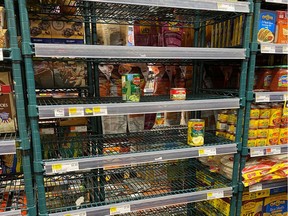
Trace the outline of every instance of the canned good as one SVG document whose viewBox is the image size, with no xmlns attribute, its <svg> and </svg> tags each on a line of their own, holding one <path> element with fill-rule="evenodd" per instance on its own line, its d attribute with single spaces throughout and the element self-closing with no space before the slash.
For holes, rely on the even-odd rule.
<svg viewBox="0 0 288 216">
<path fill-rule="evenodd" d="M 251 107 L 250 115 L 250 119 L 258 119 L 260 115 L 260 109 L 256 106 L 258 105 L 252 104 Z"/>
<path fill-rule="evenodd" d="M 232 125 L 233 123 L 235 125 L 237 122 L 237 111 L 235 110 L 231 110 L 229 113 L 227 123 Z"/>
<path fill-rule="evenodd" d="M 218 121 L 222 123 L 227 123 L 228 119 L 228 110 L 222 110 L 224 111 L 220 111 L 222 112 L 218 114 Z"/>
<path fill-rule="evenodd" d="M 187 143 L 190 145 L 195 146 L 199 146 L 204 145 L 204 141 L 205 125 L 205 121 L 202 119 L 190 119 L 188 122 L 188 126 Z"/>
<path fill-rule="evenodd" d="M 256 139 L 258 134 L 258 130 L 256 129 L 249 129 L 248 134 L 248 139 Z"/>
<path fill-rule="evenodd" d="M 216 126 L 216 130 L 222 131 L 226 131 L 227 129 L 227 123 L 222 123 L 219 121 L 217 121 Z"/>
<path fill-rule="evenodd" d="M 269 106 L 265 104 L 261 104 L 263 105 L 259 105 L 260 113 L 260 114 L 259 118 L 262 119 L 268 119 L 270 118 L 271 110 Z"/>
<path fill-rule="evenodd" d="M 236 126 L 234 125 L 230 125 L 230 123 L 227 127 L 227 132 L 229 133 L 233 133 L 233 135 L 236 131 Z"/>
<path fill-rule="evenodd" d="M 286 127 L 282 128 L 280 128 L 280 132 L 278 144 L 287 144 L 288 142 L 288 128 Z"/>
<path fill-rule="evenodd" d="M 222 137 L 226 137 L 226 132 L 224 131 L 218 131 L 217 129 L 216 134 L 216 136 Z"/>
<path fill-rule="evenodd" d="M 256 145 L 257 139 L 248 139 L 247 146 L 248 147 L 255 147 Z"/>
<path fill-rule="evenodd" d="M 265 138 L 258 138 L 256 141 L 256 146 L 266 146 L 267 139 Z"/>
<path fill-rule="evenodd" d="M 269 126 L 269 119 L 259 119 L 258 122 L 258 128 L 261 128 L 259 129 L 264 128 L 268 128 Z"/>
<path fill-rule="evenodd" d="M 258 127 L 258 119 L 251 119 L 249 123 L 249 129 L 257 129 Z"/>
<path fill-rule="evenodd" d="M 130 102 L 139 102 L 140 100 L 141 91 L 140 86 L 140 75 L 138 74 L 124 74 L 126 75 L 122 75 L 122 97 L 123 101 Z"/>
<path fill-rule="evenodd" d="M 267 145 L 277 145 L 278 143 L 278 141 L 280 133 L 280 128 L 270 128 L 268 132 Z"/>
<path fill-rule="evenodd" d="M 228 133 L 227 131 L 225 138 L 231 140 L 231 141 L 235 141 L 235 134 L 233 133 Z"/>
<path fill-rule="evenodd" d="M 268 136 L 269 129 L 258 129 L 257 136 L 259 138 L 267 138 Z"/>
<path fill-rule="evenodd" d="M 171 88 L 170 91 L 170 99 L 173 100 L 186 100 L 186 89 L 184 88 Z"/>
</svg>

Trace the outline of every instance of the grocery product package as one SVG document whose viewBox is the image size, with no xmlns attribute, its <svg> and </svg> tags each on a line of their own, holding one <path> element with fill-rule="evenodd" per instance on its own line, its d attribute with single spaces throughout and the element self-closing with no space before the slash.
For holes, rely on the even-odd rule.
<svg viewBox="0 0 288 216">
<path fill-rule="evenodd" d="M 2 173 L 5 174 L 13 174 L 22 172 L 22 157 L 21 150 L 17 149 L 16 152 L 16 154 L 10 154 L 1 156 L 0 161 L 2 161 L 1 167 L 2 169 Z M 19 145 L 17 142 L 17 147 L 19 147 Z"/>
<path fill-rule="evenodd" d="M 14 101 L 13 93 L 7 93 L 9 94 L 4 94 L 0 95 L 0 133 L 11 133 L 15 132 L 16 128 L 16 115 Z"/>
<path fill-rule="evenodd" d="M 103 116 L 101 117 L 102 121 L 102 126 L 104 135 L 105 134 L 109 134 L 126 133 L 127 131 L 127 116 L 117 115 L 119 116 Z"/>
<path fill-rule="evenodd" d="M 100 29 L 102 29 L 102 34 L 100 34 L 100 38 L 104 39 L 103 40 L 103 44 L 106 45 L 116 45 L 125 46 L 127 42 L 128 32 L 128 26 L 127 25 L 109 24 L 98 24 Z"/>
<path fill-rule="evenodd" d="M 0 48 L 5 48 L 9 47 L 9 40 L 8 33 L 7 29 L 0 29 Z"/>
<path fill-rule="evenodd" d="M 34 43 L 51 43 L 52 41 L 52 29 L 51 31 L 52 22 L 50 17 L 46 15 L 38 15 L 41 17 L 35 16 L 30 16 L 30 28 L 31 42 Z"/>
<path fill-rule="evenodd" d="M 6 28 L 6 21 L 5 12 L 5 8 L 4 7 L 0 7 L 0 28 L 2 29 Z"/>
<path fill-rule="evenodd" d="M 183 34 L 184 30 L 183 29 L 183 25 L 180 23 L 168 22 L 170 23 L 163 23 L 161 26 L 161 33 L 159 43 L 160 46 L 169 47 L 181 47 L 183 38 Z"/>
<path fill-rule="evenodd" d="M 132 115 L 128 115 L 128 131 L 131 132 L 140 132 L 144 130 L 145 116 L 144 114 L 136 114 Z"/>
<path fill-rule="evenodd" d="M 12 82 L 10 74 L 12 73 L 8 72 L 0 72 L 0 93 L 10 93 L 12 90 Z"/>
<path fill-rule="evenodd" d="M 287 193 L 284 193 L 280 194 L 276 194 L 271 196 L 264 199 L 263 214 L 263 216 L 267 216 L 282 215 L 287 215 L 288 211 L 287 202 Z"/>
<path fill-rule="evenodd" d="M 276 37 L 275 42 L 278 43 L 283 44 L 287 44 L 288 42 L 288 12 L 286 11 L 276 11 L 277 13 L 277 19 L 276 24 L 277 22 L 276 29 Z"/>
<path fill-rule="evenodd" d="M 257 41 L 261 43 L 263 42 L 268 43 L 273 43 L 275 38 L 276 20 L 276 12 L 267 10 L 260 10 L 260 17 L 259 24 L 258 28 Z"/>
<path fill-rule="evenodd" d="M 134 34 L 135 46 L 158 46 L 158 28 L 155 22 L 155 25 L 145 25 L 145 21 L 135 21 L 134 24 Z"/>
</svg>

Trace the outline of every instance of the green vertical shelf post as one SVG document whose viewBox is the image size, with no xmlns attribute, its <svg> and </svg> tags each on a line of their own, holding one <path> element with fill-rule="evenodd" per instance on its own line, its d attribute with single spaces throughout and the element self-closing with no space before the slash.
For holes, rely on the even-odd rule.
<svg viewBox="0 0 288 216">
<path fill-rule="evenodd" d="M 23 87 L 23 82 L 21 70 L 21 52 L 18 46 L 17 33 L 15 16 L 15 12 L 14 1 L 9 0 L 5 0 L 5 7 L 7 19 L 7 24 L 9 35 L 10 45 L 12 64 L 12 70 L 16 100 L 16 105 L 17 117 L 19 136 L 21 144 L 22 156 L 22 163 L 24 178 L 25 188 L 25 192 L 27 200 L 27 206 L 28 214 L 31 216 L 37 215 L 36 210 L 34 195 L 32 175 L 30 157 L 30 143 L 28 135 L 26 120 L 27 120 L 26 115 L 24 96 Z"/>
<path fill-rule="evenodd" d="M 246 157 L 248 154 L 248 150 L 247 146 L 249 129 L 250 116 L 251 104 L 253 100 L 253 95 L 254 75 L 255 71 L 256 57 L 258 50 L 257 35 L 258 31 L 258 27 L 260 15 L 261 1 L 255 1 L 254 6 L 254 20 L 253 25 L 252 40 L 250 44 L 250 57 L 248 73 L 247 79 L 246 102 L 246 106 L 244 122 L 242 148 L 240 166 L 240 172 L 245 166 L 246 161 Z M 240 189 L 238 193 L 237 210 L 237 216 L 241 215 L 242 198 L 243 192 L 243 185 L 241 180 L 240 178 L 239 185 Z"/>
<path fill-rule="evenodd" d="M 40 137 L 38 121 L 38 116 L 36 96 L 35 87 L 34 74 L 32 56 L 33 52 L 32 52 L 30 35 L 29 20 L 27 9 L 26 0 L 18 0 L 19 8 L 20 21 L 22 40 L 22 53 L 24 60 L 26 72 L 26 76 L 28 96 L 28 113 L 29 117 L 32 136 L 33 150 L 33 159 L 34 171 L 35 179 L 37 187 L 37 191 L 38 211 L 38 216 L 47 215 L 46 203 L 45 192 L 43 171 L 42 156 L 42 151 Z"/>
</svg>

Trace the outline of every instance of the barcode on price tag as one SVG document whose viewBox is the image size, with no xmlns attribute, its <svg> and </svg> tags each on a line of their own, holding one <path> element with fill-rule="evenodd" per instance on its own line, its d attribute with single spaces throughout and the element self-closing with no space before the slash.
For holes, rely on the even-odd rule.
<svg viewBox="0 0 288 216">
<path fill-rule="evenodd" d="M 86 212 L 80 212 L 76 213 L 65 214 L 62 216 L 87 216 Z"/>
<path fill-rule="evenodd" d="M 217 199 L 225 197 L 224 196 L 224 191 L 216 191 L 218 192 L 213 192 L 207 193 L 207 199 Z"/>
<path fill-rule="evenodd" d="M 217 148 L 207 148 L 203 149 L 200 149 L 199 152 L 199 156 L 212 156 L 217 154 L 216 149 Z"/>
<path fill-rule="evenodd" d="M 235 11 L 235 7 L 234 4 L 220 3 L 218 3 L 217 6 L 219 10 L 226 11 Z"/>
<path fill-rule="evenodd" d="M 264 149 L 251 149 L 250 151 L 250 155 L 251 157 L 264 156 Z"/>
<path fill-rule="evenodd" d="M 107 107 L 93 107 L 93 114 L 94 116 L 107 115 Z"/>
<path fill-rule="evenodd" d="M 269 45 L 265 45 L 261 44 L 261 53 L 275 53 L 276 51 L 275 46 L 271 44 Z"/>
<path fill-rule="evenodd" d="M 68 172 L 77 171 L 79 170 L 79 166 L 78 162 L 72 162 L 70 163 L 53 164 L 52 167 L 52 172 L 55 173 L 61 173 Z"/>
<path fill-rule="evenodd" d="M 270 97 L 265 95 L 257 95 L 256 98 L 256 102 L 269 102 L 270 101 Z"/>
<path fill-rule="evenodd" d="M 262 189 L 262 184 L 260 183 L 257 184 L 249 186 L 249 192 L 261 191 Z"/>
<path fill-rule="evenodd" d="M 111 207 L 110 210 L 110 215 L 114 215 L 127 213 L 131 212 L 130 205 L 122 205 L 124 206 Z"/>
<path fill-rule="evenodd" d="M 71 117 L 76 116 L 84 116 L 84 111 L 83 107 L 80 107 L 76 108 L 69 108 L 68 112 L 69 110 L 69 116 L 73 116 Z"/>
<path fill-rule="evenodd" d="M 65 112 L 64 108 L 56 108 L 58 109 L 54 109 L 54 116 L 57 117 L 64 117 L 65 116 Z"/>
<path fill-rule="evenodd" d="M 87 126 L 73 126 L 75 127 L 71 127 L 70 130 L 72 132 L 87 132 Z"/>
<path fill-rule="evenodd" d="M 281 147 L 270 147 L 266 149 L 266 155 L 270 155 L 281 154 Z"/>
</svg>

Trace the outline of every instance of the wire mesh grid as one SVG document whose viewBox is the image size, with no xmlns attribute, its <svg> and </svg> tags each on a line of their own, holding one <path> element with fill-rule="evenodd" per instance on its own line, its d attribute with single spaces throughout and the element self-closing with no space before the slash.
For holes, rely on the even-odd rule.
<svg viewBox="0 0 288 216">
<path fill-rule="evenodd" d="M 70 132 L 51 135 L 42 135 L 43 157 L 46 161 L 57 159 L 85 158 L 119 154 L 131 154 L 141 152 L 148 152 L 165 150 L 189 148 L 194 148 L 187 144 L 187 127 L 183 126 L 183 127 L 168 127 L 164 130 L 154 130 L 135 133 L 106 135 L 93 135 L 86 133 L 72 133 Z M 214 133 L 208 132 L 205 135 L 205 142 L 204 147 L 211 146 L 223 145 L 232 143 L 232 141 L 214 135 Z"/>
<path fill-rule="evenodd" d="M 2 141 L 3 142 L 14 140 L 16 139 L 16 134 L 14 133 L 0 133 L 0 145 Z"/>
<path fill-rule="evenodd" d="M 230 180 L 216 173 L 211 173 L 201 164 L 195 160 L 192 162 L 186 162 L 168 163 L 149 165 L 135 166 L 124 168 L 110 170 L 106 170 L 102 173 L 96 170 L 81 174 L 61 175 L 45 177 L 46 201 L 50 213 L 60 212 L 72 210 L 80 208 L 94 207 L 123 202 L 146 199 L 170 195 L 174 195 L 205 190 L 227 187 L 231 185 Z M 207 179 L 212 179 L 208 185 Z"/>
<path fill-rule="evenodd" d="M 21 214 L 23 215 L 27 215 L 27 210 L 26 212 L 27 206 L 27 202 L 24 190 L 25 189 L 24 184 L 24 180 L 21 176 L 17 175 L 0 175 L 0 213 L 5 212 L 16 210 L 21 210 Z"/>
</svg>

